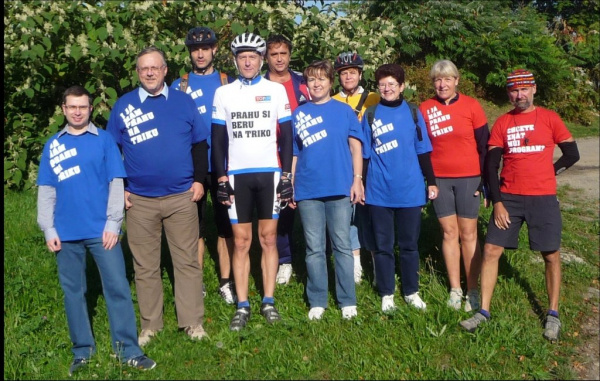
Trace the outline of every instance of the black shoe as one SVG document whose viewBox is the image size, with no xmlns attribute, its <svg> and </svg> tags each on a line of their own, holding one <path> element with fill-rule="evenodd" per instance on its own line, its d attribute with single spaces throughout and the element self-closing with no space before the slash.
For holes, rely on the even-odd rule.
<svg viewBox="0 0 600 381">
<path fill-rule="evenodd" d="M 242 307 L 237 309 L 234 316 L 231 321 L 229 328 L 233 331 L 239 331 L 246 326 L 251 314 L 249 307 Z"/>
<path fill-rule="evenodd" d="M 268 323 L 271 324 L 282 319 L 278 311 L 274 306 L 273 304 L 267 303 L 263 303 L 261 306 L 260 312 L 265 318 Z"/>
</svg>

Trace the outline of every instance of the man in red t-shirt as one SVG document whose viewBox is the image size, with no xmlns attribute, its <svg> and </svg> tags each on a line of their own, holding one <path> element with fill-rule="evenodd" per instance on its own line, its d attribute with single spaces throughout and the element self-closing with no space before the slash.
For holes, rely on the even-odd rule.
<svg viewBox="0 0 600 381">
<path fill-rule="evenodd" d="M 469 319 L 463 321 L 459 324 L 469 332 L 474 332 L 480 324 L 490 319 L 490 302 L 497 279 L 499 259 L 505 248 L 514 249 L 518 248 L 518 234 L 523 222 L 527 222 L 530 249 L 541 252 L 545 265 L 545 275 L 549 304 L 543 336 L 553 342 L 558 340 L 561 325 L 558 313 L 558 305 L 561 279 L 560 248 L 562 224 L 559 205 L 556 195 L 556 176 L 579 160 L 579 154 L 576 142 L 558 115 L 554 112 L 534 105 L 533 100 L 536 89 L 533 73 L 523 69 L 518 69 L 507 76 L 507 92 L 514 109 L 498 118 L 492 129 L 485 164 L 485 176 L 494 210 L 489 222 L 481 269 L 481 310 Z M 556 143 L 564 154 L 553 164 L 553 151 Z M 498 180 L 498 169 L 503 157 L 503 167 Z"/>
</svg>

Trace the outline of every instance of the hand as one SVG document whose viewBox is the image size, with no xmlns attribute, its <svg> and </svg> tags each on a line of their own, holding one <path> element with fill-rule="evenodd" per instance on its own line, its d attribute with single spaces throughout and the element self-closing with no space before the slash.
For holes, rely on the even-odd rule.
<svg viewBox="0 0 600 381">
<path fill-rule="evenodd" d="M 357 204 L 358 203 L 362 205 L 364 205 L 365 201 L 364 186 L 361 179 L 357 177 L 355 177 L 350 191 L 350 199 L 353 204 Z"/>
<path fill-rule="evenodd" d="M 504 206 L 502 202 L 497 202 L 494 204 L 493 215 L 495 224 L 499 229 L 504 230 L 508 229 L 511 222 L 510 219 L 509 214 Z"/>
<path fill-rule="evenodd" d="M 130 201 L 129 197 L 131 193 L 132 192 L 126 191 L 124 192 L 125 196 L 125 210 L 126 210 L 130 209 L 133 205 L 134 204 Z"/>
<path fill-rule="evenodd" d="M 52 239 L 51 239 L 46 242 L 48 249 L 52 252 L 57 252 L 61 250 L 61 242 L 59 238 L 57 237 Z"/>
<path fill-rule="evenodd" d="M 234 197 L 234 191 L 230 184 L 228 180 L 218 182 L 217 193 L 217 198 L 218 202 L 228 206 L 232 205 Z"/>
<path fill-rule="evenodd" d="M 119 235 L 115 233 L 104 231 L 103 234 L 103 248 L 106 250 L 110 250 L 115 247 L 119 240 Z"/>
<path fill-rule="evenodd" d="M 278 199 L 282 201 L 289 201 L 293 198 L 294 192 L 292 183 L 290 179 L 286 177 L 281 177 L 276 189 Z"/>
<path fill-rule="evenodd" d="M 437 186 L 435 185 L 430 185 L 432 186 L 428 186 L 428 198 L 429 200 L 433 200 L 436 199 L 439 194 L 439 191 Z"/>
<path fill-rule="evenodd" d="M 203 185 L 199 182 L 193 182 L 192 186 L 189 191 L 192 192 L 191 202 L 196 202 L 200 200 L 203 196 L 204 194 L 204 189 Z"/>
</svg>

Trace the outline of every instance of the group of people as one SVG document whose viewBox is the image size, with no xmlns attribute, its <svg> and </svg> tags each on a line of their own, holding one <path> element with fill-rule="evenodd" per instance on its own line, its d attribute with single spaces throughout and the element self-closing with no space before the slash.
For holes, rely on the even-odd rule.
<svg viewBox="0 0 600 381">
<path fill-rule="evenodd" d="M 274 300 L 276 284 L 288 284 L 292 273 L 294 219 L 297 208 L 306 246 L 308 320 L 321 320 L 328 306 L 327 246 L 334 257 L 336 299 L 344 320 L 358 315 L 355 286 L 362 278 L 361 247 L 373 258 L 376 286 L 384 313 L 395 310 L 396 243 L 399 254 L 401 293 L 407 304 L 418 309 L 427 309 L 419 293 L 419 239 L 423 206 L 431 199 L 443 234 L 442 251 L 449 277 L 449 306 L 477 312 L 459 325 L 471 332 L 490 318 L 490 304 L 503 248 L 517 248 L 518 232 L 524 220 L 528 224 L 531 249 L 543 252 L 550 303 L 544 334 L 548 340 L 557 340 L 560 328 L 558 297 L 560 282 L 560 217 L 554 176 L 578 161 L 577 145 L 556 113 L 533 105 L 536 83 L 530 71 L 518 70 L 508 75 L 507 92 L 515 108 L 497 120 L 490 135 L 485 115 L 477 100 L 458 92 L 459 71 L 451 61 L 439 60 L 429 72 L 436 95 L 418 106 L 404 100 L 405 72 L 399 64 L 383 64 L 374 73 L 379 94 L 366 91 L 360 84 L 364 62 L 357 53 L 344 52 L 334 60 L 313 61 L 301 74 L 289 68 L 293 44 L 281 34 L 266 39 L 249 32 L 237 36 L 230 45 L 238 75 L 235 79 L 213 67 L 219 39 L 211 28 L 197 27 L 189 31 L 185 40 L 193 69 L 167 87 L 165 80 L 168 71 L 164 52 L 152 46 L 139 52 L 135 67 L 141 86 L 119 98 L 111 112 L 106 132 L 91 123 L 92 96 L 81 86 L 70 87 L 63 95 L 62 108 L 68 124 L 45 144 L 38 177 L 38 222 L 45 236 L 48 249 L 56 254 L 74 356 L 68 374 L 84 366 L 96 350 L 86 305 L 85 251 L 89 250 L 99 269 L 108 310 L 113 349 L 123 363 L 145 370 L 157 366 L 142 350 L 163 328 L 163 297 L 161 265 L 161 243 L 164 231 L 173 264 L 175 301 L 178 326 L 192 339 L 203 339 L 204 307 L 203 259 L 205 251 L 207 195 L 210 191 L 216 231 L 220 297 L 236 307 L 229 328 L 237 332 L 248 324 L 252 311 L 248 295 L 253 218 L 257 217 L 257 235 L 261 246 L 262 300 L 259 312 L 270 324 L 282 319 Z M 119 237 L 125 213 L 127 239 L 133 258 L 141 331 L 139 335 Z M 476 235 L 481 193 L 495 206 L 482 254 Z M 561 147 L 564 156 L 552 164 L 553 145 Z M 466 300 L 461 287 L 461 258 L 465 268 Z M 331 95 L 337 73 L 342 91 Z M 499 180 L 498 171 L 501 157 L 505 159 Z M 266 57 L 268 72 L 260 75 Z M 481 304 L 478 284 L 481 275 Z"/>
</svg>

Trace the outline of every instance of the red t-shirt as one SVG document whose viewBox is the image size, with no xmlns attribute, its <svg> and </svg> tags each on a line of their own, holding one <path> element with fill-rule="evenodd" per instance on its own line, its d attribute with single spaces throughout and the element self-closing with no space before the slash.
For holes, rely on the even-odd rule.
<svg viewBox="0 0 600 381">
<path fill-rule="evenodd" d="M 499 117 L 492 129 L 488 145 L 503 148 L 503 165 L 500 176 L 500 190 L 506 193 L 522 195 L 556 195 L 556 179 L 553 164 L 553 152 L 556 144 L 571 138 L 571 134 L 560 118 L 555 112 L 537 106 L 534 111 L 516 114 L 512 111 Z"/>
<path fill-rule="evenodd" d="M 293 82 L 291 78 L 289 80 L 283 83 L 282 83 L 285 88 L 288 98 L 290 106 L 292 113 L 298 106 L 298 104 L 293 86 Z"/>
<path fill-rule="evenodd" d="M 428 134 L 433 148 L 431 155 L 431 159 L 434 171 L 436 177 L 448 177 L 452 178 L 477 176 L 481 175 L 479 155 L 475 138 L 474 130 L 485 125 L 487 121 L 484 111 L 477 100 L 464 94 L 459 94 L 458 100 L 448 105 L 441 102 L 435 97 L 429 99 L 420 104 L 419 108 L 424 117 L 427 127 Z"/>
</svg>

